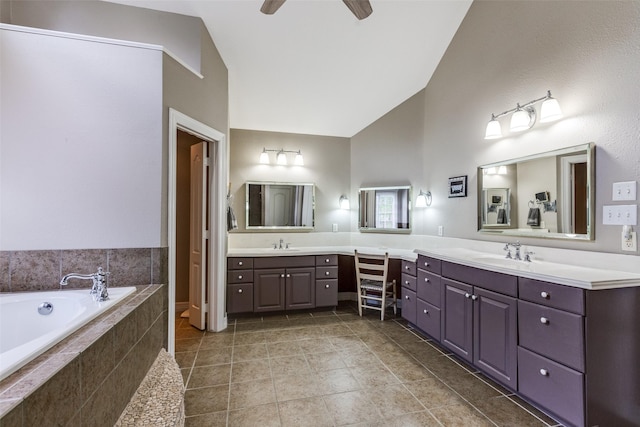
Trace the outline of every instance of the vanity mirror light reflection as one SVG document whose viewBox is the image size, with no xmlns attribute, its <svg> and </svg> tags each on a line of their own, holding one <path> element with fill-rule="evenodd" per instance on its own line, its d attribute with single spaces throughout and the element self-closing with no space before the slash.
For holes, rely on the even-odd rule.
<svg viewBox="0 0 640 427">
<path fill-rule="evenodd" d="M 361 232 L 411 233 L 411 186 L 396 186 L 394 187 L 376 187 L 360 188 L 358 193 L 359 205 L 358 227 Z"/>
<path fill-rule="evenodd" d="M 478 167 L 478 228 L 480 232 L 532 237 L 593 240 L 594 236 L 593 226 L 595 217 L 594 194 L 595 171 L 594 158 L 595 147 L 593 143 L 580 145 L 482 166 Z"/>
<path fill-rule="evenodd" d="M 253 182 L 246 182 L 246 228 L 250 229 L 302 231 L 309 231 L 314 229 L 315 188 L 314 184 L 310 183 Z"/>
</svg>

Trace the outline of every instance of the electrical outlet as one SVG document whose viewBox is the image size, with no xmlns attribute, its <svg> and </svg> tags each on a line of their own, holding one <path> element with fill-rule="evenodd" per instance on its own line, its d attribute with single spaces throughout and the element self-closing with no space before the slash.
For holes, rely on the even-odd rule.
<svg viewBox="0 0 640 427">
<path fill-rule="evenodd" d="M 438 236 L 443 236 L 444 232 L 444 228 L 441 224 L 439 227 L 438 225 Z"/>
<path fill-rule="evenodd" d="M 630 181 L 628 182 L 621 182 L 613 183 L 613 187 L 612 198 L 613 201 L 636 201 L 636 181 Z"/>
<path fill-rule="evenodd" d="M 636 252 L 637 250 L 637 236 L 636 232 L 631 232 L 630 234 L 630 238 L 626 238 L 624 231 L 622 234 L 622 250 L 625 251 Z"/>
<path fill-rule="evenodd" d="M 337 223 L 333 223 L 332 226 L 332 232 L 338 232 L 338 225 Z"/>
</svg>

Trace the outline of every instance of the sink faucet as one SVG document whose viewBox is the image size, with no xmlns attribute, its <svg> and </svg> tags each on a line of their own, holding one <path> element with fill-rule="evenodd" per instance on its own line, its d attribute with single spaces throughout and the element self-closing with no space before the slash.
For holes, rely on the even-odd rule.
<svg viewBox="0 0 640 427">
<path fill-rule="evenodd" d="M 281 239 L 279 241 L 279 249 L 283 249 L 283 245 L 284 241 L 285 240 Z"/>
<path fill-rule="evenodd" d="M 516 243 L 506 243 L 504 248 L 502 249 L 508 252 L 507 253 L 505 257 L 509 259 L 521 260 L 520 250 L 521 246 L 520 242 L 516 240 Z M 512 258 L 510 247 L 516 248 L 515 249 L 515 254 Z"/>
<path fill-rule="evenodd" d="M 64 286 L 68 285 L 68 279 L 84 279 L 89 280 L 90 278 L 93 282 L 92 288 L 90 294 L 94 295 L 94 301 L 105 301 L 109 298 L 107 288 L 106 277 L 109 273 L 103 271 L 102 267 L 99 267 L 97 272 L 92 274 L 85 274 L 71 273 L 64 276 L 63 277 L 60 282 L 60 286 Z"/>
</svg>

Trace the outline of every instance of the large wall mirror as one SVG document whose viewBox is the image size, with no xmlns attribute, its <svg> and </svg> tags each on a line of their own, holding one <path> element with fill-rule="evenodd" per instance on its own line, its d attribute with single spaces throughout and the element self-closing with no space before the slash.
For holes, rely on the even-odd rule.
<svg viewBox="0 0 640 427">
<path fill-rule="evenodd" d="M 411 186 L 397 186 L 395 187 L 372 187 L 359 189 L 359 217 L 358 226 L 360 231 L 407 233 L 411 233 L 411 209 L 410 205 L 411 197 Z"/>
<path fill-rule="evenodd" d="M 532 237 L 590 240 L 594 239 L 595 197 L 594 185 L 595 181 L 595 145 L 590 143 L 482 166 L 478 167 L 478 229 L 482 232 Z"/>
<path fill-rule="evenodd" d="M 250 182 L 246 182 L 246 229 L 281 230 L 281 229 L 306 231 L 314 229 L 315 186 L 311 183 Z"/>
</svg>

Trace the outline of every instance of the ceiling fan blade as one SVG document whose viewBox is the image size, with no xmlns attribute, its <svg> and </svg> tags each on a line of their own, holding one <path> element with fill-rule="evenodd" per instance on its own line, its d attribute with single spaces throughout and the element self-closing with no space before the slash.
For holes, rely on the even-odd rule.
<svg viewBox="0 0 640 427">
<path fill-rule="evenodd" d="M 346 5 L 356 17 L 360 20 L 367 18 L 372 12 L 372 6 L 368 0 L 342 0 Z"/>
<path fill-rule="evenodd" d="M 270 15 L 275 13 L 282 5 L 285 1 L 286 0 L 265 0 L 260 10 L 262 13 Z"/>
</svg>

